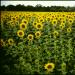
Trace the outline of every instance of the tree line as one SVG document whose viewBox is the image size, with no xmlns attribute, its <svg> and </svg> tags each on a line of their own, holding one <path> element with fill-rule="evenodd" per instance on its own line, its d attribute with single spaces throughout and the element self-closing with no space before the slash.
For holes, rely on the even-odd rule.
<svg viewBox="0 0 75 75">
<path fill-rule="evenodd" d="M 69 7 L 59 6 L 48 6 L 46 7 L 39 4 L 35 6 L 36 7 L 29 5 L 28 6 L 20 5 L 20 4 L 15 6 L 14 5 L 10 5 L 6 6 L 2 5 L 4 6 L 0 6 L 1 11 L 40 11 L 40 12 L 44 11 L 47 12 L 45 11 L 50 12 L 48 11 L 57 12 L 63 12 L 61 11 L 68 12 L 72 12 L 70 11 L 75 12 L 75 7 L 71 7 L 67 6 Z"/>
</svg>

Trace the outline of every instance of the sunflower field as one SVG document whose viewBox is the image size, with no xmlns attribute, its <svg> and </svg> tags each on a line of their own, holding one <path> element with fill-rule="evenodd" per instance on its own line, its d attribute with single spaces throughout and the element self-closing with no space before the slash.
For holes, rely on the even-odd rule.
<svg viewBox="0 0 75 75">
<path fill-rule="evenodd" d="M 38 74 L 39 75 L 75 75 L 75 12 L 29 12 L 5 11 L 1 11 L 1 15 L 0 30 L 1 34 L 0 39 L 0 57 L 1 73 L 7 75 L 5 74 L 16 75 L 34 75 Z"/>
</svg>

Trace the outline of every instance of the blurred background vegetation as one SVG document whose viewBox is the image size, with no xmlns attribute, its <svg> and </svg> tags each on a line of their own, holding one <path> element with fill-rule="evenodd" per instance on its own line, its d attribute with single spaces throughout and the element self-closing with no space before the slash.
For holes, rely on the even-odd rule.
<svg viewBox="0 0 75 75">
<path fill-rule="evenodd" d="M 14 5 L 10 5 L 6 6 L 2 5 L 4 6 L 0 6 L 0 10 L 3 11 L 36 11 L 43 12 L 41 11 L 45 12 L 43 11 L 47 12 L 45 11 L 50 12 L 50 11 L 55 12 L 64 12 L 62 11 L 67 12 L 72 12 L 70 11 L 75 12 L 75 7 L 71 7 L 67 6 L 69 7 L 59 6 L 49 6 L 51 7 L 48 6 L 46 7 L 39 4 L 35 6 L 36 7 L 29 5 L 27 6 L 21 5 L 20 4 L 15 6 Z"/>
</svg>

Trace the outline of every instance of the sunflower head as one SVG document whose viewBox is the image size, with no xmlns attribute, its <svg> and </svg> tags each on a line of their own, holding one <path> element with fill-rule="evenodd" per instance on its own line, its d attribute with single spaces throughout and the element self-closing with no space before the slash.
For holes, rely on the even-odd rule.
<svg viewBox="0 0 75 75">
<path fill-rule="evenodd" d="M 38 18 L 39 22 L 44 23 L 44 21 L 43 17 L 39 18 L 39 20 Z"/>
<path fill-rule="evenodd" d="M 9 45 L 13 45 L 14 43 L 14 41 L 11 37 L 9 40 L 8 38 L 8 43 Z"/>
<path fill-rule="evenodd" d="M 61 30 L 65 28 L 65 24 L 63 23 L 62 22 L 60 26 L 59 26 Z"/>
<path fill-rule="evenodd" d="M 54 63 L 46 63 L 48 64 L 44 64 L 46 65 L 44 66 L 46 70 L 52 72 L 55 67 Z"/>
<path fill-rule="evenodd" d="M 36 27 L 37 21 L 34 21 L 33 24 L 34 27 Z"/>
<path fill-rule="evenodd" d="M 53 34 L 54 38 L 55 38 L 60 34 L 56 31 L 54 31 Z"/>
<path fill-rule="evenodd" d="M 40 38 L 41 34 L 40 30 L 39 32 L 38 30 L 35 34 L 36 39 L 37 38 Z"/>
<path fill-rule="evenodd" d="M 24 30 L 27 29 L 27 25 L 25 23 L 21 23 L 20 25 L 20 29 Z"/>
<path fill-rule="evenodd" d="M 62 70 L 63 69 L 66 68 L 66 63 L 64 61 L 61 65 Z"/>
<path fill-rule="evenodd" d="M 61 20 L 61 23 L 65 24 L 66 22 L 66 20 Z"/>
<path fill-rule="evenodd" d="M 37 23 L 36 25 L 36 29 L 40 29 L 38 30 L 43 29 L 43 27 L 42 23 Z"/>
<path fill-rule="evenodd" d="M 19 30 L 18 29 L 17 34 L 19 37 L 23 37 L 24 35 L 24 34 L 23 30 Z"/>
<path fill-rule="evenodd" d="M 25 19 L 23 19 L 22 22 L 23 23 L 26 25 L 28 24 L 28 21 Z"/>
<path fill-rule="evenodd" d="M 28 40 L 31 41 L 33 40 L 33 35 L 31 34 L 28 35 Z"/>
<path fill-rule="evenodd" d="M 72 25 L 73 21 L 73 19 L 69 19 L 68 22 L 69 25 Z"/>
<path fill-rule="evenodd" d="M 4 39 L 0 39 L 0 47 L 4 46 L 5 44 L 6 43 L 2 40 Z"/>
<path fill-rule="evenodd" d="M 70 28 L 71 27 L 67 28 L 67 32 L 69 33 L 73 30 Z"/>
<path fill-rule="evenodd" d="M 48 16 L 46 19 L 46 21 L 50 21 L 51 18 Z"/>
<path fill-rule="evenodd" d="M 57 25 L 57 20 L 53 20 L 52 23 L 52 25 Z"/>
</svg>

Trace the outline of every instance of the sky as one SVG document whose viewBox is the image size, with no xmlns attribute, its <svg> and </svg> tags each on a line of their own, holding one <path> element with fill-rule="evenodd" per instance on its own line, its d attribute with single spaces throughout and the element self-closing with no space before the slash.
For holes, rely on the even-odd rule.
<svg viewBox="0 0 75 75">
<path fill-rule="evenodd" d="M 1 7 L 3 5 L 7 6 L 8 5 L 18 5 L 19 4 L 27 6 L 28 5 L 36 6 L 37 4 L 41 4 L 41 5 L 46 7 L 49 6 L 63 6 L 67 7 L 68 6 L 72 7 L 75 6 L 75 1 L 1 1 Z"/>
</svg>

